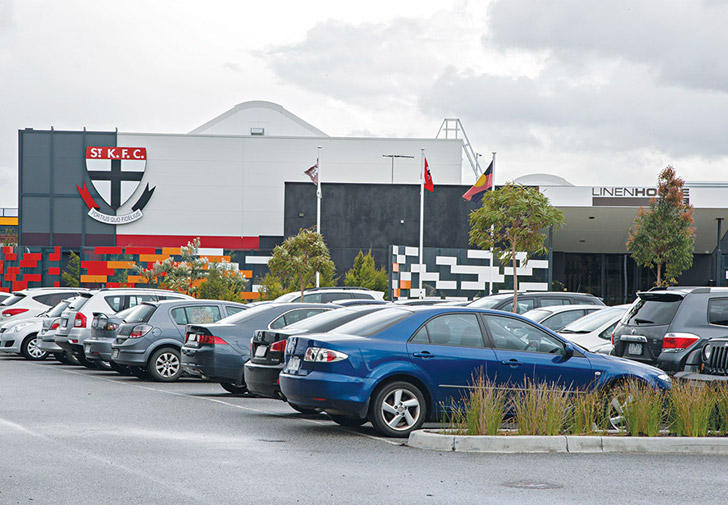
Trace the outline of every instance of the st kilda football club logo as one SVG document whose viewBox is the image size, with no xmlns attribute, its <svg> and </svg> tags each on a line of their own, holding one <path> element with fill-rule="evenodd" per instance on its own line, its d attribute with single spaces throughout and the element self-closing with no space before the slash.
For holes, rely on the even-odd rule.
<svg viewBox="0 0 728 505">
<path fill-rule="evenodd" d="M 144 174 L 147 159 L 146 148 L 138 147 L 100 147 L 88 146 L 86 150 L 86 167 L 90 181 L 102 199 L 116 212 L 134 195 L 139 186 Z M 94 219 L 101 222 L 114 225 L 131 223 L 139 219 L 143 216 L 142 210 L 152 196 L 155 188 L 149 189 L 149 183 L 131 208 L 131 213 L 119 215 L 113 215 L 105 214 L 99 211 L 100 206 L 95 202 L 84 181 L 82 186 L 77 188 L 85 203 L 89 208 L 88 215 Z"/>
</svg>

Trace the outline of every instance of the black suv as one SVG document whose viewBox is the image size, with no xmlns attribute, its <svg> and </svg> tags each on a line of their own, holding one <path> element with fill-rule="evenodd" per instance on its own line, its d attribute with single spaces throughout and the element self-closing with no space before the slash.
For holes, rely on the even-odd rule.
<svg viewBox="0 0 728 505">
<path fill-rule="evenodd" d="M 562 292 L 519 292 L 517 298 L 517 313 L 522 314 L 535 308 L 541 307 L 561 305 L 580 304 L 586 304 L 604 306 L 603 301 L 593 295 L 586 293 Z M 471 307 L 500 310 L 511 312 L 513 301 L 513 293 L 506 294 L 497 294 L 479 298 L 466 305 Z"/>
<path fill-rule="evenodd" d="M 614 330 L 612 354 L 657 366 L 666 371 L 671 373 L 683 371 L 687 366 L 696 368 L 700 363 L 701 350 L 710 339 L 728 335 L 728 288 L 703 287 L 695 288 L 676 288 L 658 289 L 637 293 L 638 297 Z"/>
</svg>

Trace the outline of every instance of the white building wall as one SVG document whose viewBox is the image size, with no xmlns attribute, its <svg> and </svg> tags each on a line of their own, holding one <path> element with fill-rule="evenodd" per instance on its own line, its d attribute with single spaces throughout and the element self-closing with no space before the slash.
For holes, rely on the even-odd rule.
<svg viewBox="0 0 728 505">
<path fill-rule="evenodd" d="M 392 161 L 383 154 L 410 154 L 414 159 L 395 159 L 394 183 L 419 184 L 421 160 L 420 148 L 424 148 L 435 184 L 461 184 L 462 143 L 458 140 L 415 139 L 267 137 L 118 133 L 119 147 L 146 147 L 148 159 L 145 175 L 138 192 L 148 183 L 157 189 L 143 211 L 144 218 L 119 228 L 118 233 L 138 235 L 246 236 L 284 235 L 284 189 L 286 181 L 309 182 L 304 172 L 316 162 L 317 146 L 322 146 L 321 177 L 323 182 L 384 184 L 392 182 Z M 133 196 L 125 207 L 137 201 Z M 120 215 L 130 210 L 122 207 Z"/>
</svg>

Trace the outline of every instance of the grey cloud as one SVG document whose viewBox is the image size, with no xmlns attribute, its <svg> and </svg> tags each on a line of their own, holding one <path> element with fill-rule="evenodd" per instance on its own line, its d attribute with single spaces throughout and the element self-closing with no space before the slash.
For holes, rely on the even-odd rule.
<svg viewBox="0 0 728 505">
<path fill-rule="evenodd" d="M 728 16 L 728 2 L 711 1 L 619 0 L 564 0 L 556 2 L 547 2 L 536 0 L 499 0 L 489 11 L 490 29 L 482 42 L 487 46 L 533 50 L 550 50 L 563 59 L 566 53 L 580 53 L 583 58 L 595 57 L 624 59 L 649 65 L 667 83 L 696 88 L 728 92 L 728 62 L 722 53 L 728 45 L 728 31 L 725 27 Z"/>
</svg>

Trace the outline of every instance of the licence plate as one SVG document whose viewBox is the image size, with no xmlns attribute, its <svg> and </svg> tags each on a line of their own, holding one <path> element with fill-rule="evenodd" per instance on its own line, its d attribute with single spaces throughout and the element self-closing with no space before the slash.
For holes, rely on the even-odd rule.
<svg viewBox="0 0 728 505">
<path fill-rule="evenodd" d="M 87 345 L 84 345 L 84 351 L 87 355 L 88 354 L 91 352 L 91 348 L 89 344 L 85 344 Z"/>
<path fill-rule="evenodd" d="M 119 351 L 118 349 L 114 349 L 112 353 L 112 359 L 117 358 L 119 355 Z"/>
<path fill-rule="evenodd" d="M 64 328 L 66 328 L 68 323 L 68 319 L 63 319 L 61 323 L 61 327 Z"/>
<path fill-rule="evenodd" d="M 255 357 L 261 357 L 265 356 L 267 350 L 267 346 L 263 345 L 261 345 L 257 347 L 255 353 Z"/>
<path fill-rule="evenodd" d="M 642 355 L 643 351 L 643 344 L 639 343 L 629 343 L 628 346 L 627 353 L 633 355 Z"/>
<path fill-rule="evenodd" d="M 300 358 L 296 356 L 290 358 L 286 366 L 284 371 L 290 371 L 288 372 L 297 371 L 300 367 Z"/>
</svg>

